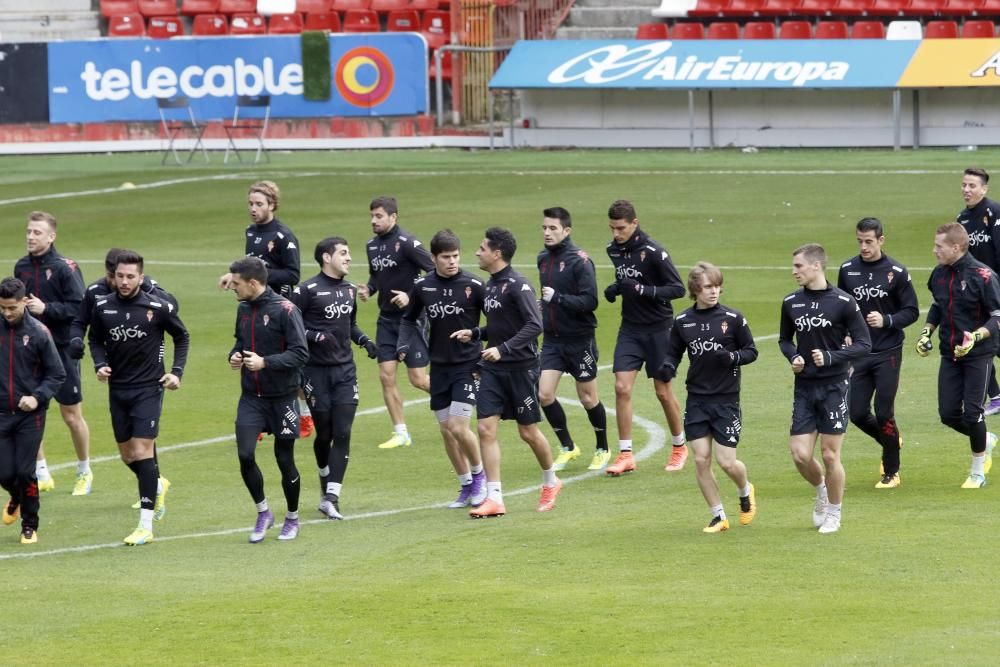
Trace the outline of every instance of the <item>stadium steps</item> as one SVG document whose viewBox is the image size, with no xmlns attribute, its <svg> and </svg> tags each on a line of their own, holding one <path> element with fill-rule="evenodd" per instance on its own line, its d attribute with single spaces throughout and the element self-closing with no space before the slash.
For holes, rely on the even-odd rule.
<svg viewBox="0 0 1000 667">
<path fill-rule="evenodd" d="M 93 9 L 91 0 L 32 0 L 28 2 L 21 0 L 0 0 L 0 41 L 8 43 L 15 42 L 32 42 L 62 39 L 86 39 L 100 36 L 99 21 L 99 13 Z"/>
<path fill-rule="evenodd" d="M 641 23 L 651 21 L 651 11 L 660 6 L 659 0 L 577 0 L 570 12 L 566 22 L 556 30 L 556 39 L 622 39 L 633 38 L 635 34 L 635 27 Z"/>
</svg>

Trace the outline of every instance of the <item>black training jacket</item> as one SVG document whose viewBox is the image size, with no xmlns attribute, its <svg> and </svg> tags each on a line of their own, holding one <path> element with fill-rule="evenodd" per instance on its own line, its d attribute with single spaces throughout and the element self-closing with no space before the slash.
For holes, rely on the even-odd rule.
<svg viewBox="0 0 1000 667">
<path fill-rule="evenodd" d="M 19 413 L 18 403 L 23 396 L 33 396 L 40 402 L 36 411 L 44 412 L 50 400 L 65 381 L 66 373 L 58 355 L 55 344 L 47 327 L 32 317 L 26 311 L 21 321 L 12 325 L 0 317 L 0 412 Z"/>
<path fill-rule="evenodd" d="M 260 397 L 273 398 L 283 397 L 297 392 L 300 385 L 301 370 L 310 358 L 301 312 L 292 302 L 276 293 L 269 287 L 256 299 L 240 302 L 237 311 L 235 330 L 235 343 L 227 358 L 231 358 L 235 352 L 251 351 L 264 358 L 266 367 L 258 371 L 250 371 L 245 367 L 241 367 L 241 386 L 244 393 Z"/>
<path fill-rule="evenodd" d="M 953 264 L 946 266 L 936 266 L 927 282 L 933 298 L 927 317 L 927 323 L 938 327 L 940 355 L 952 356 L 954 347 L 962 342 L 965 331 L 972 332 L 981 326 L 989 329 L 991 336 L 974 347 L 966 356 L 973 357 L 994 355 L 1000 342 L 1000 291 L 997 284 L 997 276 L 989 267 L 973 258 L 970 253 L 966 253 Z"/>
<path fill-rule="evenodd" d="M 632 237 L 622 244 L 610 243 L 607 247 L 607 253 L 615 268 L 616 282 L 622 302 L 622 316 L 623 326 L 634 325 L 646 329 L 669 322 L 674 315 L 670 301 L 684 296 L 685 288 L 667 250 L 647 235 L 638 227 Z"/>
<path fill-rule="evenodd" d="M 546 247 L 538 255 L 537 261 L 542 287 L 553 287 L 555 294 L 549 302 L 541 302 L 544 335 L 562 338 L 591 337 L 598 324 L 595 314 L 598 304 L 598 299 L 595 268 L 587 253 L 573 244 L 569 237 L 553 247 Z"/>
<path fill-rule="evenodd" d="M 36 296 L 46 304 L 45 311 L 36 318 L 47 326 L 56 345 L 65 345 L 70 339 L 70 328 L 73 318 L 78 314 L 84 291 L 84 283 L 82 274 L 78 266 L 74 261 L 59 254 L 53 244 L 46 253 L 40 256 L 27 255 L 18 260 L 15 266 L 15 275 L 26 285 L 27 293 Z"/>
<path fill-rule="evenodd" d="M 859 255 L 841 265 L 838 277 L 838 288 L 852 296 L 858 304 L 863 318 L 873 311 L 883 315 L 883 326 L 879 328 L 868 327 L 872 343 L 871 354 L 900 348 L 904 341 L 904 329 L 919 318 L 918 302 L 908 269 L 889 256 L 884 254 L 874 262 L 866 262 Z"/>
</svg>

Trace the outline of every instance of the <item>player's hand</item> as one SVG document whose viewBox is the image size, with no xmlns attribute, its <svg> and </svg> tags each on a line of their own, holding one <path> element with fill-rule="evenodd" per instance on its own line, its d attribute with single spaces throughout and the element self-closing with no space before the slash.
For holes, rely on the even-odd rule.
<svg viewBox="0 0 1000 667">
<path fill-rule="evenodd" d="M 34 315 L 41 315 L 45 310 L 45 303 L 37 297 L 29 294 L 26 303 L 26 307 L 29 312 Z"/>
<path fill-rule="evenodd" d="M 501 356 L 499 349 L 496 347 L 493 347 L 482 350 L 481 357 L 484 361 L 492 362 L 496 362 L 500 360 Z"/>
<path fill-rule="evenodd" d="M 366 302 L 370 297 L 370 292 L 367 284 L 358 284 L 356 286 L 358 298 L 360 298 L 362 302 Z"/>
<path fill-rule="evenodd" d="M 721 366 L 728 367 L 735 365 L 737 354 L 725 349 L 719 349 L 711 353 L 711 360 L 715 363 Z"/>
<path fill-rule="evenodd" d="M 617 297 L 620 293 L 620 288 L 618 283 L 613 283 L 604 289 L 604 295 L 606 299 L 609 303 L 614 303 Z"/>
<path fill-rule="evenodd" d="M 930 352 L 933 348 L 933 343 L 931 339 L 932 330 L 929 326 L 925 326 L 921 331 L 915 346 L 917 354 L 922 357 L 927 357 Z"/>
<path fill-rule="evenodd" d="M 542 301 L 547 303 L 551 301 L 555 295 L 555 291 L 551 286 L 546 286 L 541 288 Z"/>
<path fill-rule="evenodd" d="M 630 278 L 623 278 L 619 283 L 619 288 L 622 293 L 630 291 L 640 292 L 640 287 L 639 283 L 635 280 Z"/>
<path fill-rule="evenodd" d="M 80 337 L 73 337 L 68 344 L 68 353 L 71 359 L 82 359 L 84 355 L 84 343 Z"/>
<path fill-rule="evenodd" d="M 181 379 L 172 373 L 165 373 L 159 380 L 160 385 L 169 390 L 176 390 L 180 387 Z"/>
<path fill-rule="evenodd" d="M 365 336 L 360 339 L 359 344 L 361 347 L 365 348 L 369 359 L 375 359 L 377 356 L 377 346 L 375 342 L 370 339 L 366 336 Z"/>
<path fill-rule="evenodd" d="M 409 301 L 408 293 L 400 290 L 390 290 L 394 295 L 389 302 L 403 310 L 408 305 Z"/>
<path fill-rule="evenodd" d="M 815 366 L 820 367 L 824 366 L 825 362 L 824 351 L 819 349 L 813 349 L 811 352 L 811 358 Z"/>
<path fill-rule="evenodd" d="M 252 351 L 244 350 L 242 353 L 243 366 L 251 371 L 259 371 L 265 368 L 266 364 L 264 358 Z"/>
<path fill-rule="evenodd" d="M 401 362 L 405 361 L 409 347 L 409 344 L 404 346 L 399 346 L 396 351 L 397 359 Z"/>
<path fill-rule="evenodd" d="M 232 283 L 232 273 L 227 273 L 220 277 L 218 284 L 218 288 L 222 290 L 227 290 L 231 289 Z"/>
<path fill-rule="evenodd" d="M 243 360 L 241 352 L 237 351 L 238 352 L 233 353 L 229 359 L 229 364 L 232 370 L 239 370 L 243 365 Z"/>
<path fill-rule="evenodd" d="M 803 370 L 805 366 L 805 360 L 801 355 L 797 355 L 791 359 L 791 366 L 794 374 L 799 374 Z"/>
<path fill-rule="evenodd" d="M 468 329 L 464 329 L 453 332 L 449 337 L 452 339 L 456 339 L 462 343 L 467 343 L 472 341 L 473 334 L 472 330 Z"/>
<path fill-rule="evenodd" d="M 963 340 L 961 344 L 954 346 L 953 352 L 956 359 L 964 357 L 972 350 L 976 343 L 982 340 L 983 336 L 981 331 L 977 330 L 974 332 L 965 331 L 963 335 Z"/>
<path fill-rule="evenodd" d="M 112 369 L 108 366 L 103 366 L 96 371 L 97 380 L 103 383 L 107 383 L 112 373 Z"/>
<path fill-rule="evenodd" d="M 885 326 L 884 322 L 884 318 L 882 314 L 876 311 L 871 311 L 866 317 L 866 322 L 870 327 L 875 328 L 882 328 Z"/>
<path fill-rule="evenodd" d="M 18 408 L 23 411 L 28 412 L 34 411 L 38 407 L 39 403 L 37 399 L 33 396 L 22 396 L 18 403 Z"/>
<path fill-rule="evenodd" d="M 665 383 L 670 382 L 676 375 L 676 367 L 672 364 L 665 362 L 660 366 L 655 375 L 655 379 Z"/>
</svg>

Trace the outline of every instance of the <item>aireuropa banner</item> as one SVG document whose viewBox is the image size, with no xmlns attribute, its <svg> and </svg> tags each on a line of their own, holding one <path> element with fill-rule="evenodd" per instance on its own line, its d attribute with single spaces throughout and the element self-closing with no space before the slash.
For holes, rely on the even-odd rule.
<svg viewBox="0 0 1000 667">
<path fill-rule="evenodd" d="M 931 40 L 927 41 L 851 40 L 561 41 L 518 41 L 490 82 L 491 89 L 520 88 L 643 88 L 664 89 L 759 88 L 878 88 L 1000 85 L 1000 40 Z"/>
<path fill-rule="evenodd" d="M 392 34 L 339 35 L 329 36 L 333 87 L 330 101 L 304 100 L 300 37 L 291 36 L 197 38 L 168 40 L 122 39 L 48 43 L 50 122 L 159 121 L 156 98 L 187 95 L 198 119 L 231 118 L 237 95 L 270 95 L 272 117 L 307 117 L 411 115 L 426 112 L 428 95 L 426 42 L 419 34 Z"/>
</svg>

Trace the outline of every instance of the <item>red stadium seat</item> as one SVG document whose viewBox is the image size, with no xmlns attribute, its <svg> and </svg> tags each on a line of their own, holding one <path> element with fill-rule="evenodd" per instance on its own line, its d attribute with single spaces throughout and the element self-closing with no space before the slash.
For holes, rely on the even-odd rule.
<svg viewBox="0 0 1000 667">
<path fill-rule="evenodd" d="M 1000 0 L 983 0 L 982 4 L 976 10 L 978 16 L 989 16 L 1000 15 Z"/>
<path fill-rule="evenodd" d="M 342 26 L 339 14 L 335 12 L 329 12 L 325 13 L 311 13 L 306 15 L 304 30 L 327 30 L 331 32 L 342 32 Z"/>
<path fill-rule="evenodd" d="M 744 25 L 743 39 L 775 39 L 776 33 L 775 24 L 771 22 L 749 22 Z"/>
<path fill-rule="evenodd" d="M 387 18 L 386 32 L 420 32 L 420 19 L 417 11 L 409 9 L 391 11 Z"/>
<path fill-rule="evenodd" d="M 408 8 L 409 0 L 371 0 L 371 4 L 369 8 L 379 13 L 387 13 L 391 11 Z"/>
<path fill-rule="evenodd" d="M 780 25 L 779 36 L 780 39 L 812 39 L 812 25 L 807 21 L 785 21 Z"/>
<path fill-rule="evenodd" d="M 229 15 L 242 14 L 256 14 L 256 0 L 220 0 L 218 11 L 220 13 Z"/>
<path fill-rule="evenodd" d="M 842 21 L 821 21 L 817 23 L 814 39 L 848 39 L 848 27 L 846 22 Z"/>
<path fill-rule="evenodd" d="M 677 40 L 697 40 L 704 39 L 705 35 L 704 26 L 700 23 L 675 23 L 673 30 L 672 39 Z"/>
<path fill-rule="evenodd" d="M 869 7 L 866 11 L 868 15 L 881 16 L 904 16 L 907 14 L 906 9 L 909 7 L 911 0 L 878 0 L 875 4 Z"/>
<path fill-rule="evenodd" d="M 255 13 L 240 13 L 232 16 L 230 24 L 230 34 L 235 35 L 257 35 L 266 34 L 267 30 L 267 26 L 264 17 Z"/>
<path fill-rule="evenodd" d="M 885 39 L 885 27 L 883 23 L 879 21 L 858 21 L 852 26 L 851 39 Z"/>
<path fill-rule="evenodd" d="M 166 16 L 177 15 L 178 11 L 176 0 L 138 0 L 138 9 L 141 14 L 146 17 L 155 16 Z"/>
<path fill-rule="evenodd" d="M 722 15 L 723 10 L 729 7 L 731 0 L 698 0 L 696 7 L 692 10 L 689 10 L 687 14 L 690 17 L 718 17 Z"/>
<path fill-rule="evenodd" d="M 984 0 L 946 0 L 940 12 L 942 15 L 961 16 L 970 16 L 976 14 L 977 10 L 982 6 Z"/>
<path fill-rule="evenodd" d="M 344 12 L 355 9 L 369 9 L 372 0 L 333 0 L 331 7 L 332 11 Z"/>
<path fill-rule="evenodd" d="M 296 11 L 302 14 L 316 13 L 317 14 L 329 12 L 332 0 L 297 0 L 296 5 Z"/>
<path fill-rule="evenodd" d="M 866 14 L 875 4 L 877 0 L 838 0 L 831 11 L 831 15 L 836 16 L 860 16 Z"/>
<path fill-rule="evenodd" d="M 423 13 L 421 28 L 420 32 L 424 35 L 430 49 L 435 50 L 447 43 L 451 42 L 450 11 L 446 10 L 431 10 Z"/>
<path fill-rule="evenodd" d="M 298 13 L 290 14 L 272 14 L 268 23 L 268 34 L 300 34 L 303 30 L 304 25 L 302 15 Z"/>
<path fill-rule="evenodd" d="M 668 31 L 666 23 L 643 23 L 638 26 L 635 39 L 640 40 L 664 40 L 668 38 Z"/>
<path fill-rule="evenodd" d="M 344 31 L 349 33 L 380 32 L 380 27 L 378 17 L 376 11 L 370 10 L 350 10 L 345 13 L 343 24 Z"/>
<path fill-rule="evenodd" d="M 825 16 L 829 15 L 837 0 L 803 0 L 799 6 L 796 13 L 802 16 Z"/>
<path fill-rule="evenodd" d="M 108 35 L 111 37 L 136 37 L 145 35 L 145 25 L 143 17 L 137 13 L 132 14 L 112 15 L 108 18 Z"/>
<path fill-rule="evenodd" d="M 945 20 L 935 20 L 927 23 L 924 28 L 924 39 L 955 39 L 959 37 L 958 25 L 955 21 Z"/>
<path fill-rule="evenodd" d="M 945 0 L 911 0 L 910 4 L 905 11 L 905 16 L 936 16 L 944 4 Z"/>
<path fill-rule="evenodd" d="M 735 22 L 715 22 L 708 25 L 707 39 L 739 39 L 739 24 Z"/>
<path fill-rule="evenodd" d="M 166 39 L 185 35 L 184 25 L 178 16 L 155 16 L 148 19 L 147 35 L 152 38 L 157 39 Z"/>
<path fill-rule="evenodd" d="M 757 13 L 762 16 L 778 16 L 799 15 L 798 7 L 801 5 L 802 0 L 765 0 L 764 4 Z"/>
<path fill-rule="evenodd" d="M 219 0 L 183 0 L 180 9 L 180 14 L 187 16 L 195 16 L 201 14 L 215 14 L 218 10 L 219 4 Z"/>
<path fill-rule="evenodd" d="M 968 20 L 963 24 L 961 38 L 994 38 L 996 33 L 994 22 L 987 20 Z"/>
<path fill-rule="evenodd" d="M 409 9 L 420 11 L 435 10 L 439 8 L 440 4 L 439 0 L 413 0 L 408 6 Z"/>
<path fill-rule="evenodd" d="M 115 15 L 133 14 L 138 13 L 137 0 L 100 0 L 100 7 L 101 15 L 106 18 Z"/>
<path fill-rule="evenodd" d="M 193 18 L 192 31 L 192 35 L 201 36 L 210 36 L 227 35 L 229 32 L 229 27 L 227 19 L 224 15 L 202 14 L 198 14 Z"/>
<path fill-rule="evenodd" d="M 734 16 L 746 17 L 756 15 L 758 11 L 764 4 L 764 0 L 732 0 L 730 6 L 723 11 L 722 15 L 727 17 Z"/>
</svg>

